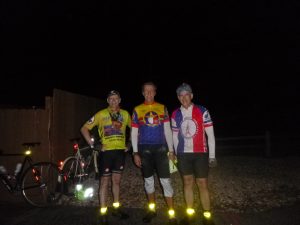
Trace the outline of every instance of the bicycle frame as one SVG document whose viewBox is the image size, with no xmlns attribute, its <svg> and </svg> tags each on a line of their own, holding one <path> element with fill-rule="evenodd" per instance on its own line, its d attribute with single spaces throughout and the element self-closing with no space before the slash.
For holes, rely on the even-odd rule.
<svg viewBox="0 0 300 225">
<path fill-rule="evenodd" d="M 20 190 L 18 189 L 20 186 L 22 176 L 25 170 L 26 169 L 25 164 L 29 164 L 29 166 L 30 168 L 33 164 L 32 158 L 28 155 L 24 153 L 25 154 L 19 153 L 15 153 L 17 154 L 1 154 L 1 156 L 25 156 L 23 159 L 22 166 L 20 170 L 16 176 L 12 175 L 5 174 L 1 174 L 1 179 L 3 183 L 9 192 L 15 192 Z M 15 184 L 12 183 L 12 180 L 15 179 Z M 11 179 L 9 179 L 9 177 L 10 175 Z"/>
<path fill-rule="evenodd" d="M 74 155 L 66 158 L 62 164 L 61 169 L 64 175 L 63 177 L 64 181 L 64 194 L 70 196 L 76 196 L 76 193 L 82 189 L 82 185 L 86 185 L 91 182 L 91 177 L 96 176 L 93 178 L 97 179 L 98 169 L 98 148 L 92 148 L 89 146 L 79 148 L 74 148 L 76 151 Z M 89 152 L 85 157 L 84 151 L 90 150 L 93 152 Z M 74 146 L 77 147 L 76 143 Z M 91 167 L 94 166 L 94 168 Z"/>
<path fill-rule="evenodd" d="M 1 153 L 0 156 L 23 156 L 23 162 L 21 167 L 19 171 L 15 175 L 11 175 L 7 173 L 1 173 L 0 178 L 6 189 L 11 193 L 17 192 L 21 192 L 24 199 L 30 204 L 37 207 L 45 207 L 57 204 L 62 194 L 63 186 L 62 177 L 63 175 L 56 164 L 49 162 L 44 161 L 40 162 L 34 162 L 30 156 L 31 152 L 30 147 L 35 145 L 38 143 L 25 143 L 26 149 L 26 153 L 6 154 Z"/>
<path fill-rule="evenodd" d="M 96 148 L 92 148 L 91 158 L 88 160 L 86 165 L 80 165 L 86 173 L 91 165 L 92 158 L 93 158 L 94 168 L 95 168 L 95 172 L 98 173 L 98 162 L 97 164 L 98 149 Z M 85 146 L 87 147 L 78 148 L 74 156 L 71 156 L 67 157 L 63 162 L 62 167 L 62 169 L 65 164 L 70 158 L 74 158 L 75 157 L 80 163 L 84 163 L 84 158 L 82 154 L 82 151 L 89 150 L 91 149 L 90 146 Z M 86 175 L 88 175 L 87 173 Z"/>
<path fill-rule="evenodd" d="M 12 193 L 13 192 L 15 191 L 15 186 L 12 185 L 12 183 L 8 177 L 8 175 L 6 174 L 0 174 L 0 178 L 2 182 L 8 191 Z"/>
</svg>

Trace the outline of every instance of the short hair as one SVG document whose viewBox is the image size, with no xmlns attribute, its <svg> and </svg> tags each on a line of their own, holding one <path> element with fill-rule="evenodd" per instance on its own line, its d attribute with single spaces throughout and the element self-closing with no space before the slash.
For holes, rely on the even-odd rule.
<svg viewBox="0 0 300 225">
<path fill-rule="evenodd" d="M 142 86 L 142 92 L 144 92 L 144 88 L 146 85 L 150 85 L 154 87 L 154 88 L 156 92 L 157 86 L 152 82 L 145 82 Z"/>
<path fill-rule="evenodd" d="M 180 95 L 181 92 L 184 91 L 191 93 L 192 93 L 192 89 L 190 85 L 186 83 L 182 83 L 176 90 L 177 95 Z"/>
<path fill-rule="evenodd" d="M 107 98 L 108 98 L 113 95 L 118 95 L 120 99 L 120 93 L 119 92 L 115 90 L 112 90 L 108 93 Z"/>
</svg>

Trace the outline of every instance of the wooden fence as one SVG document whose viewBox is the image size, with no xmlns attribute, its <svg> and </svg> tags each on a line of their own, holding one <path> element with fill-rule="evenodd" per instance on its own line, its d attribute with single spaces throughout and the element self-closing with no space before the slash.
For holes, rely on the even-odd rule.
<svg viewBox="0 0 300 225">
<path fill-rule="evenodd" d="M 65 158 L 72 153 L 72 144 L 68 139 L 80 136 L 80 128 L 84 122 L 88 120 L 92 115 L 100 109 L 106 107 L 106 101 L 90 97 L 68 92 L 62 90 L 54 89 L 53 96 L 47 96 L 45 99 L 45 107 L 38 109 L 34 107 L 26 109 L 15 108 L 0 108 L 0 149 L 5 153 L 18 153 L 23 151 L 21 144 L 27 142 L 40 142 L 42 145 L 33 148 L 33 156 L 34 161 L 51 161 L 56 162 Z M 0 157 L 0 165 L 4 163 L 7 169 L 13 170 L 16 163 L 21 161 L 22 157 Z"/>
<path fill-rule="evenodd" d="M 270 131 L 266 131 L 263 135 L 244 136 L 228 137 L 216 138 L 216 142 L 217 154 L 224 155 L 236 154 L 245 155 L 258 155 L 266 157 L 281 156 L 292 154 L 294 155 L 300 153 L 300 136 L 296 134 L 273 134 L 272 135 Z"/>
</svg>

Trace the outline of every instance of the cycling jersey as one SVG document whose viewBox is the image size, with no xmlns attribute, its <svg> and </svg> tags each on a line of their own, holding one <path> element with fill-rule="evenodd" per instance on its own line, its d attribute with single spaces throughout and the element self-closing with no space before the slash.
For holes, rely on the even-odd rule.
<svg viewBox="0 0 300 225">
<path fill-rule="evenodd" d="M 138 144 L 164 144 L 166 143 L 164 131 L 164 123 L 169 122 L 169 118 L 168 113 L 166 107 L 162 104 L 155 102 L 151 104 L 147 104 L 143 103 L 136 107 L 134 109 L 132 117 L 132 127 L 139 128 Z"/>
<path fill-rule="evenodd" d="M 198 105 L 193 104 L 187 109 L 181 106 L 172 113 L 172 129 L 174 132 L 178 132 L 178 145 L 176 150 L 177 154 L 183 153 L 204 152 L 208 152 L 207 143 L 205 135 L 205 128 L 213 125 L 210 115 L 208 111 L 205 107 Z"/>
<path fill-rule="evenodd" d="M 131 127 L 131 119 L 129 114 L 126 110 L 120 109 L 119 113 L 114 113 L 110 112 L 109 107 L 98 112 L 91 118 L 86 122 L 84 126 L 86 126 L 90 131 L 93 127 L 98 126 L 99 135 L 101 139 L 102 145 L 102 150 L 107 150 L 126 149 L 126 126 Z"/>
</svg>

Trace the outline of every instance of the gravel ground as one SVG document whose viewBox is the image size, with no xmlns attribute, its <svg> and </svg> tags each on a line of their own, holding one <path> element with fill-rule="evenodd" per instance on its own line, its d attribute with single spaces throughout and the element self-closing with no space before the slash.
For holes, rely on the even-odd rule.
<svg viewBox="0 0 300 225">
<path fill-rule="evenodd" d="M 223 156 L 218 158 L 218 167 L 210 169 L 209 184 L 212 202 L 213 211 L 224 212 L 243 213 L 260 212 L 279 207 L 292 205 L 300 201 L 300 168 L 299 161 L 300 157 L 267 158 L 232 156 Z M 131 156 L 128 155 L 126 161 L 126 168 L 124 172 L 121 187 L 121 201 L 124 207 L 135 208 L 145 208 L 147 203 L 143 185 L 143 181 L 140 170 L 134 166 Z M 174 199 L 177 208 L 183 208 L 184 206 L 182 183 L 180 176 L 178 173 L 172 174 L 172 181 L 175 193 Z M 98 198 L 96 194 L 91 200 L 79 201 L 73 198 L 63 196 L 62 205 L 98 206 Z M 156 178 L 157 208 L 165 208 L 165 205 L 161 190 Z M 98 182 L 94 179 L 90 179 L 86 185 L 94 185 L 96 191 L 98 187 Z M 200 208 L 198 197 L 198 193 L 196 190 L 195 201 L 195 206 Z M 111 196 L 108 201 L 112 201 Z"/>
</svg>

